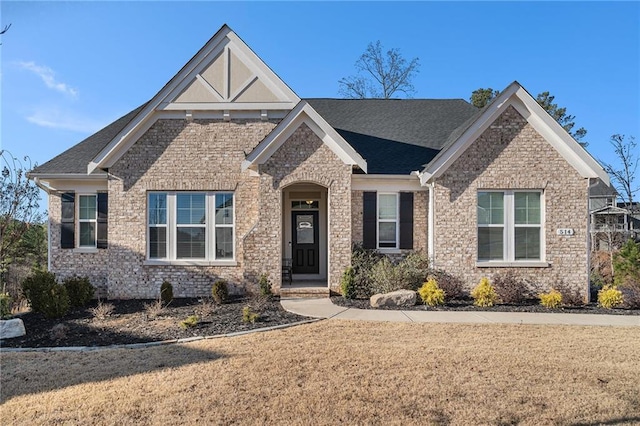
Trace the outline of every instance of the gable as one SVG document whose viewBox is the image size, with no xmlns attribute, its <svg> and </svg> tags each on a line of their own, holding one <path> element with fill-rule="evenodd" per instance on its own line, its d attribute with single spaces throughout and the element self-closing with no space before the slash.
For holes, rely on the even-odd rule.
<svg viewBox="0 0 640 426">
<path fill-rule="evenodd" d="M 582 178 L 599 178 L 608 185 L 609 177 L 603 169 L 534 99 L 519 83 L 514 82 L 506 89 L 490 104 L 486 107 L 470 122 L 461 127 L 456 139 L 451 140 L 443 149 L 424 169 L 420 175 L 421 183 L 425 185 L 442 175 L 474 142 L 487 129 L 511 106 L 515 109 L 549 145 L 547 149 L 555 149 L 569 165 L 575 169 Z"/>
<path fill-rule="evenodd" d="M 219 119 L 228 120 L 232 118 L 282 118 L 299 102 L 299 98 L 227 25 L 223 26 L 205 45 L 145 106 L 92 160 L 88 166 L 88 173 L 101 169 L 110 168 L 158 119 L 165 118 L 190 120 L 194 118 Z"/>
</svg>

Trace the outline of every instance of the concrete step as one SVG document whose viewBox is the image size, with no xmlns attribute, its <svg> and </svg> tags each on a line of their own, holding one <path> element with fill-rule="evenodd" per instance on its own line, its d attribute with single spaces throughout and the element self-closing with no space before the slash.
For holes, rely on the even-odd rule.
<svg viewBox="0 0 640 426">
<path fill-rule="evenodd" d="M 280 288 L 280 298 L 328 298 L 330 295 L 330 291 L 328 287 L 314 287 L 306 286 L 294 287 L 284 286 Z"/>
</svg>

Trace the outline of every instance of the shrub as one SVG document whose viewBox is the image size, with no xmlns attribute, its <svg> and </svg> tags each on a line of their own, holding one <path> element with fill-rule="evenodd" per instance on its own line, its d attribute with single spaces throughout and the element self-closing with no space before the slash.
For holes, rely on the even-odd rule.
<svg viewBox="0 0 640 426">
<path fill-rule="evenodd" d="M 422 286 L 418 291 L 419 294 L 423 302 L 429 306 L 443 305 L 445 297 L 445 293 L 442 289 L 438 287 L 437 281 L 431 276 Z"/>
<path fill-rule="evenodd" d="M 397 267 L 401 276 L 402 288 L 416 290 L 421 287 L 427 278 L 429 273 L 429 266 L 428 257 L 419 251 L 409 253 L 397 266 Z"/>
<path fill-rule="evenodd" d="M 404 288 L 403 277 L 400 268 L 393 264 L 389 258 L 385 257 L 374 265 L 369 274 L 369 279 L 371 290 L 373 294 L 390 292 Z"/>
<path fill-rule="evenodd" d="M 173 298 L 173 288 L 171 283 L 167 281 L 163 281 L 160 288 L 160 299 L 165 306 L 169 305 L 172 302 Z"/>
<path fill-rule="evenodd" d="M 213 283 L 212 289 L 212 296 L 214 300 L 217 304 L 222 304 L 226 302 L 229 296 L 228 291 L 228 287 L 226 281 L 222 280 L 218 280 Z"/>
<path fill-rule="evenodd" d="M 348 299 L 352 299 L 356 297 L 355 274 L 353 267 L 349 266 L 345 270 L 342 276 L 341 283 L 341 292 L 344 298 Z"/>
<path fill-rule="evenodd" d="M 543 293 L 539 294 L 540 303 L 544 306 L 548 308 L 556 308 L 560 306 L 562 302 L 562 294 L 558 291 L 554 289 L 550 289 L 552 290 L 547 293 Z"/>
<path fill-rule="evenodd" d="M 498 296 L 494 288 L 487 277 L 481 279 L 480 283 L 472 290 L 471 295 L 474 299 L 474 305 L 481 307 L 491 307 L 497 302 Z"/>
<path fill-rule="evenodd" d="M 430 270 L 428 275 L 433 277 L 437 280 L 438 285 L 444 292 L 445 296 L 445 300 L 451 300 L 460 298 L 464 293 L 463 289 L 464 287 L 463 283 L 461 279 L 442 270 Z"/>
<path fill-rule="evenodd" d="M 153 320 L 160 316 L 164 312 L 165 306 L 160 298 L 148 304 L 144 304 L 144 307 L 146 318 L 149 321 Z"/>
<path fill-rule="evenodd" d="M 640 281 L 640 245 L 636 243 L 630 238 L 614 256 L 613 262 L 614 276 L 614 282 L 616 286 L 622 285 L 629 281 Z"/>
<path fill-rule="evenodd" d="M 264 296 L 271 296 L 272 294 L 271 282 L 270 282 L 266 273 L 264 273 L 260 275 L 259 284 L 260 294 Z"/>
<path fill-rule="evenodd" d="M 198 325 L 199 321 L 199 317 L 196 315 L 191 315 L 184 320 L 179 323 L 180 327 L 184 329 L 191 328 L 192 328 Z"/>
<path fill-rule="evenodd" d="M 618 290 L 616 286 L 605 286 L 602 290 L 598 291 L 598 304 L 602 307 L 607 309 L 611 309 L 622 305 L 624 301 L 622 291 Z"/>
<path fill-rule="evenodd" d="M 354 273 L 354 288 L 355 298 L 369 298 L 373 293 L 370 283 L 369 277 L 372 269 L 381 259 L 385 257 L 376 250 L 363 248 L 361 244 L 354 244 L 352 248 L 352 258 L 351 263 Z"/>
<path fill-rule="evenodd" d="M 9 294 L 10 293 L 2 292 L 4 293 L 0 293 L 0 319 L 7 319 L 11 317 L 11 298 Z"/>
<path fill-rule="evenodd" d="M 515 272 L 511 271 L 507 271 L 505 272 L 496 274 L 493 278 L 493 285 L 499 297 L 503 303 L 516 304 L 520 304 L 527 298 L 528 292 L 528 283 L 523 279 L 517 276 Z"/>
<path fill-rule="evenodd" d="M 243 322 L 247 322 L 254 323 L 259 320 L 260 316 L 258 312 L 253 312 L 250 306 L 245 306 L 242 311 L 243 317 Z"/>
<path fill-rule="evenodd" d="M 40 312 L 44 314 L 48 318 L 60 318 L 67 314 L 70 308 L 69 297 L 66 288 L 61 285 L 56 284 L 49 287 L 46 295 L 41 301 Z"/>
<path fill-rule="evenodd" d="M 195 309 L 196 313 L 199 317 L 204 318 L 212 316 L 216 310 L 216 305 L 214 301 L 210 298 L 202 298 L 199 302 L 198 306 Z"/>
<path fill-rule="evenodd" d="M 629 309 L 640 309 L 640 286 L 637 287 L 633 286 L 622 286 L 618 289 L 622 292 L 623 302 L 622 307 Z"/>
<path fill-rule="evenodd" d="M 24 279 L 22 283 L 22 291 L 29 304 L 34 312 L 42 312 L 42 307 L 44 302 L 51 287 L 57 285 L 56 279 L 54 274 L 47 271 L 39 270 L 34 270 L 31 274 Z"/>
<path fill-rule="evenodd" d="M 585 304 L 585 300 L 578 290 L 572 288 L 567 285 L 562 280 L 555 288 L 560 292 L 562 296 L 562 300 L 563 304 L 571 306 L 582 306 Z"/>
<path fill-rule="evenodd" d="M 57 341 L 65 339 L 67 336 L 68 327 L 65 325 L 61 323 L 59 323 L 52 327 L 49 334 L 50 334 L 50 338 Z"/>
<path fill-rule="evenodd" d="M 97 306 L 89 309 L 90 313 L 93 315 L 94 319 L 100 321 L 104 321 L 105 319 L 113 314 L 115 308 L 113 304 L 109 303 L 104 303 L 99 299 Z"/>
<path fill-rule="evenodd" d="M 67 291 L 69 298 L 70 306 L 73 308 L 83 307 L 87 305 L 94 296 L 94 288 L 90 283 L 88 277 L 80 277 L 74 276 L 64 280 L 63 284 Z"/>
</svg>

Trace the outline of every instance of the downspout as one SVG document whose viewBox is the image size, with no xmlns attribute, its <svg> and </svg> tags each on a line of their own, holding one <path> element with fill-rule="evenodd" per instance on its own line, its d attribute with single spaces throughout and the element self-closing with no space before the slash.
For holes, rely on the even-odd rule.
<svg viewBox="0 0 640 426">
<path fill-rule="evenodd" d="M 591 302 L 591 284 L 590 280 L 591 272 L 591 260 L 592 250 L 591 243 L 592 245 L 591 237 L 591 221 L 592 217 L 589 206 L 590 198 L 590 190 L 592 186 L 592 180 L 594 181 L 593 185 L 597 185 L 597 179 L 593 179 L 589 178 L 587 181 L 587 220 L 586 239 L 587 261 L 587 295 L 586 299 L 587 303 Z"/>
<path fill-rule="evenodd" d="M 435 187 L 435 182 L 428 183 L 429 191 L 428 221 L 428 250 L 429 266 L 435 269 L 435 244 L 434 240 L 435 228 L 435 193 L 434 195 Z"/>
</svg>

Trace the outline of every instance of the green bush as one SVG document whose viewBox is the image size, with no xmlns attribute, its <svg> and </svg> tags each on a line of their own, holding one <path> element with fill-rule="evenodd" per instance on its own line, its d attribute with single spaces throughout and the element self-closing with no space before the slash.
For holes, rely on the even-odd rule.
<svg viewBox="0 0 640 426">
<path fill-rule="evenodd" d="M 427 256 L 422 251 L 418 251 L 409 253 L 397 266 L 401 277 L 403 288 L 416 290 L 422 286 L 422 285 L 427 279 L 429 272 L 429 264 Z"/>
<path fill-rule="evenodd" d="M 254 323 L 259 320 L 260 316 L 260 314 L 256 312 L 253 312 L 250 306 L 245 306 L 242 311 L 243 315 L 243 322 L 247 322 Z"/>
<path fill-rule="evenodd" d="M 10 293 L 2 292 L 4 293 L 0 293 L 0 319 L 7 319 L 11 317 L 11 298 L 9 294 Z"/>
<path fill-rule="evenodd" d="M 259 284 L 260 294 L 264 296 L 272 296 L 271 282 L 270 282 L 266 273 L 262 273 L 259 280 Z"/>
<path fill-rule="evenodd" d="M 431 276 L 422 286 L 418 291 L 419 295 L 424 303 L 429 306 L 435 306 L 444 304 L 445 296 L 445 292 L 439 288 L 436 280 Z"/>
<path fill-rule="evenodd" d="M 60 318 L 64 316 L 69 312 L 70 306 L 69 297 L 66 288 L 62 285 L 55 284 L 49 287 L 46 295 L 43 299 L 40 312 L 47 318 Z"/>
<path fill-rule="evenodd" d="M 494 288 L 491 284 L 488 278 L 482 278 L 479 284 L 472 290 L 471 295 L 474 299 L 474 305 L 481 307 L 490 307 L 494 305 L 498 300 L 498 296 Z"/>
<path fill-rule="evenodd" d="M 552 289 L 547 293 L 543 293 L 539 294 L 540 304 L 548 308 L 555 308 L 559 307 L 562 303 L 562 295 L 558 290 Z"/>
<path fill-rule="evenodd" d="M 34 270 L 31 274 L 24 279 L 22 283 L 22 292 L 34 312 L 42 312 L 42 307 L 51 287 L 57 285 L 56 279 L 54 274 L 47 271 L 39 270 Z"/>
<path fill-rule="evenodd" d="M 392 261 L 387 257 L 385 257 L 374 265 L 369 274 L 369 279 L 371 290 L 373 294 L 382 293 L 387 293 L 405 288 L 401 269 L 392 263 Z"/>
<path fill-rule="evenodd" d="M 199 317 L 196 315 L 191 315 L 184 320 L 179 323 L 180 327 L 184 329 L 191 328 L 192 328 L 198 325 L 199 321 Z"/>
<path fill-rule="evenodd" d="M 614 256 L 613 262 L 614 276 L 614 284 L 617 286 L 621 286 L 626 284 L 629 282 L 640 282 L 640 245 L 635 243 L 632 239 L 629 239 L 619 251 Z"/>
<path fill-rule="evenodd" d="M 212 296 L 214 300 L 217 304 L 222 304 L 227 301 L 229 296 L 227 282 L 223 280 L 218 280 L 213 283 L 212 289 Z"/>
<path fill-rule="evenodd" d="M 598 304 L 604 308 L 611 309 L 620 306 L 624 303 L 623 293 L 614 286 L 606 286 L 598 292 Z"/>
<path fill-rule="evenodd" d="M 160 298 L 162 302 L 165 306 L 169 305 L 173 299 L 173 289 L 172 284 L 165 280 L 161 285 L 160 290 Z"/>
<path fill-rule="evenodd" d="M 74 276 L 64 280 L 63 284 L 66 289 L 68 295 L 71 308 L 85 307 L 90 302 L 94 295 L 94 288 L 90 283 L 88 277 L 80 277 Z"/>
<path fill-rule="evenodd" d="M 341 292 L 344 298 L 351 299 L 356 297 L 355 272 L 352 266 L 348 266 L 345 270 L 342 276 L 341 283 Z"/>
</svg>

